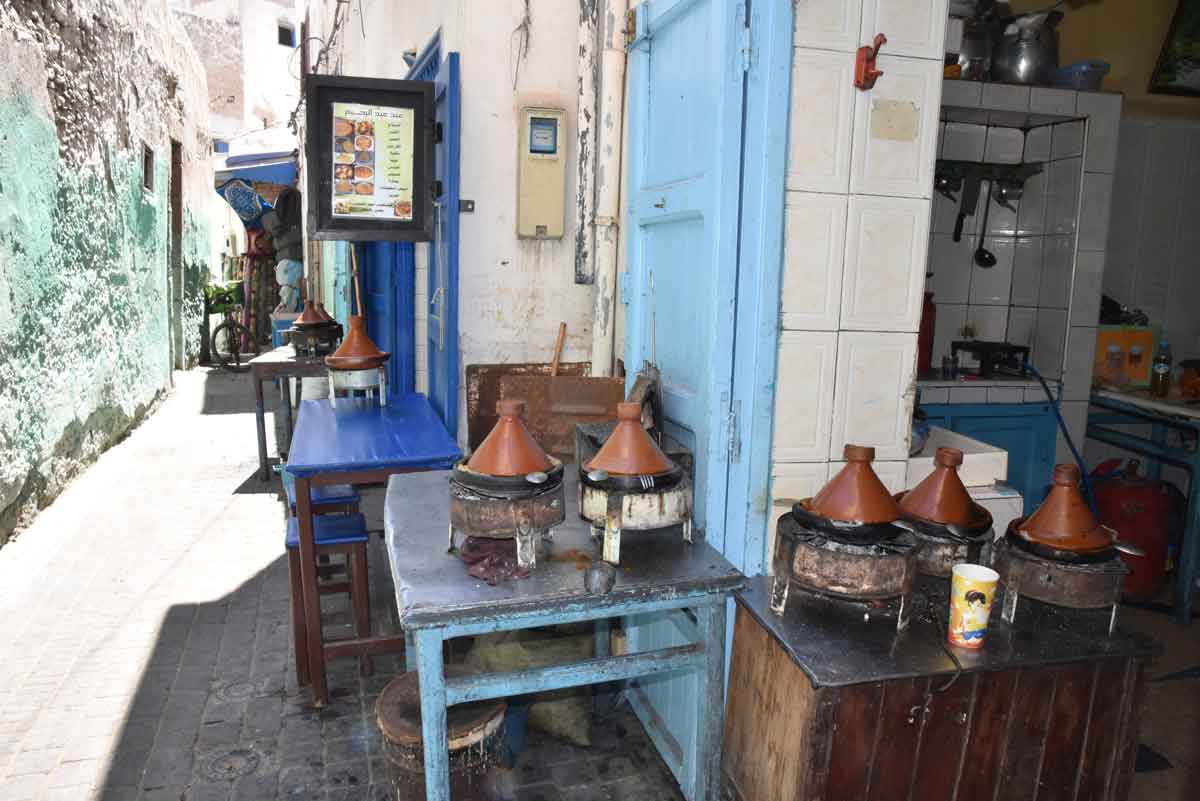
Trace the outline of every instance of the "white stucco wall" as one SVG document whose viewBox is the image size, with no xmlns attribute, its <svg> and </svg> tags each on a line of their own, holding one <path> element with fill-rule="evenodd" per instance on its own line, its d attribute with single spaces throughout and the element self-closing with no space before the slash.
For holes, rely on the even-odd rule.
<svg viewBox="0 0 1200 801">
<path fill-rule="evenodd" d="M 240 49 L 241 59 L 231 69 L 240 69 L 241 96 L 237 102 L 239 118 L 235 121 L 227 120 L 219 107 L 213 122 L 213 131 L 232 137 L 238 133 L 286 124 L 299 99 L 299 46 L 305 0 L 173 0 L 172 8 L 209 19 L 237 24 L 234 33 L 241 36 L 239 41 L 226 43 L 232 49 Z M 295 48 L 278 44 L 277 28 L 280 22 L 287 22 L 294 31 Z M 212 53 L 204 53 L 202 48 L 202 56 L 211 61 Z"/>
<path fill-rule="evenodd" d="M 575 189 L 578 4 L 569 0 L 530 0 L 528 52 L 516 63 L 517 29 L 524 15 L 525 0 L 367 0 L 352 4 L 333 63 L 345 75 L 403 79 L 408 69 L 400 55 L 407 50 L 420 50 L 436 31 L 442 30 L 442 52 L 459 51 L 462 70 L 462 198 L 475 200 L 475 213 L 461 215 L 460 266 L 460 309 L 461 363 L 550 361 L 560 320 L 568 324 L 564 361 L 589 360 L 591 344 L 592 286 L 574 284 L 574 215 L 569 205 Z M 516 228 L 518 110 L 530 105 L 564 108 L 567 169 L 565 232 L 561 240 L 518 240 Z M 331 0 L 315 0 L 310 11 L 314 35 L 326 36 L 335 5 Z M 418 312 L 424 312 L 424 275 L 418 275 Z M 426 261 L 418 246 L 418 268 Z"/>
</svg>

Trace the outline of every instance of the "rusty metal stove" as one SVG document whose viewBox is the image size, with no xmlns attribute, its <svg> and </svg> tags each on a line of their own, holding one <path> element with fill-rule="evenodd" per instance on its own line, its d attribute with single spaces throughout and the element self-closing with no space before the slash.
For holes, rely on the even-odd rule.
<svg viewBox="0 0 1200 801">
<path fill-rule="evenodd" d="M 591 522 L 594 536 L 603 538 L 602 558 L 606 562 L 619 565 L 621 537 L 626 531 L 650 531 L 680 525 L 685 542 L 693 542 L 693 491 L 691 478 L 693 459 L 691 452 L 662 431 L 663 405 L 660 373 L 654 365 L 646 362 L 639 372 L 625 402 L 617 404 L 617 423 L 577 424 L 575 428 L 575 460 L 579 470 L 579 505 L 581 518 Z"/>
<path fill-rule="evenodd" d="M 681 525 L 684 541 L 692 542 L 692 484 L 685 472 L 677 464 L 674 470 L 665 474 L 635 476 L 611 475 L 602 470 L 580 471 L 579 490 L 579 505 L 581 517 L 591 522 L 594 536 L 603 537 L 603 560 L 612 564 L 619 564 L 621 538 L 624 531 L 647 531 Z"/>
<path fill-rule="evenodd" d="M 957 526 L 910 519 L 898 520 L 895 525 L 910 530 L 922 544 L 917 557 L 917 569 L 922 574 L 946 578 L 950 576 L 954 565 L 965 563 L 985 564 L 987 548 L 994 536 L 989 514 L 987 524 L 982 527 L 966 529 Z"/>
<path fill-rule="evenodd" d="M 779 519 L 776 532 L 771 608 L 777 614 L 785 613 L 791 589 L 819 596 L 831 603 L 841 602 L 861 609 L 867 619 L 894 619 L 897 631 L 906 629 L 912 612 L 912 592 L 923 544 L 912 531 L 894 524 L 851 524 L 823 518 L 808 510 L 801 501 Z"/>
<path fill-rule="evenodd" d="M 289 342 L 293 347 L 298 357 L 314 358 L 327 355 L 334 352 L 341 339 L 342 327 L 335 322 L 313 326 L 294 326 L 286 331 Z"/>
<path fill-rule="evenodd" d="M 1123 584 L 1128 568 L 1114 549 L 1080 558 L 1064 551 L 1054 551 L 1034 546 L 1014 533 L 1024 518 L 1010 522 L 1008 533 L 993 545 L 992 567 L 998 572 L 1005 590 L 1001 616 L 1005 622 L 1013 624 L 1020 598 L 1025 597 L 1057 606 L 1075 609 L 1110 609 L 1108 633 L 1112 634 L 1115 630 Z"/>
<path fill-rule="evenodd" d="M 449 545 L 452 551 L 455 546 L 455 534 L 492 539 L 516 539 L 518 567 L 524 570 L 535 568 L 539 541 L 550 536 L 553 528 L 564 521 L 563 465 L 555 459 L 551 471 L 530 473 L 524 476 L 495 476 L 479 473 L 461 462 L 454 467 L 450 481 L 450 512 Z"/>
</svg>

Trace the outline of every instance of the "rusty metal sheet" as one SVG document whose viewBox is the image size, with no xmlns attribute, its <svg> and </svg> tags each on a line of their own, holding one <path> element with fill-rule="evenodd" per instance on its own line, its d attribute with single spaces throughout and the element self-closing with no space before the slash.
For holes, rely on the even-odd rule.
<svg viewBox="0 0 1200 801">
<path fill-rule="evenodd" d="M 503 377 L 509 375 L 550 375 L 551 363 L 514 363 L 496 364 L 487 363 L 468 365 L 465 369 L 468 430 L 468 446 L 475 449 L 488 434 L 497 421 L 496 402 L 501 399 L 500 382 Z M 591 362 L 559 363 L 559 376 L 584 376 L 590 372 Z"/>
<path fill-rule="evenodd" d="M 579 423 L 604 423 L 615 419 L 616 404 L 624 399 L 624 379 L 612 377 L 525 375 L 507 375 L 500 379 L 500 399 L 521 399 L 527 402 L 526 423 L 531 432 L 546 451 L 564 462 L 573 462 L 575 447 L 575 426 Z"/>
</svg>

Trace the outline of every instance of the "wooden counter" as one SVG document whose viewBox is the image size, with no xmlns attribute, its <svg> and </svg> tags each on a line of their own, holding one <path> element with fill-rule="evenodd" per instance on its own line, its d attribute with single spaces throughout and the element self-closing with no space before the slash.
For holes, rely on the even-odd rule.
<svg viewBox="0 0 1200 801">
<path fill-rule="evenodd" d="M 994 620 L 984 649 L 976 653 L 955 652 L 959 666 L 943 647 L 946 583 L 928 581 L 909 630 L 898 635 L 886 623 L 791 603 L 783 618 L 768 611 L 768 578 L 756 576 L 739 596 L 727 698 L 723 775 L 726 797 L 740 801 L 869 801 L 977 801 L 1127 798 L 1137 744 L 1138 708 L 1146 661 L 1159 651 L 1154 641 L 1130 633 L 1104 637 L 1102 616 L 1041 606 L 1010 626 Z"/>
</svg>

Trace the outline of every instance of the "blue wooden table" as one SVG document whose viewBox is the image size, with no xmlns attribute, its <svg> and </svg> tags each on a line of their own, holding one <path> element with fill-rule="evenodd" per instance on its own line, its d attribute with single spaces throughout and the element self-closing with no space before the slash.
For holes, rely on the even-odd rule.
<svg viewBox="0 0 1200 801">
<path fill-rule="evenodd" d="M 385 508 L 385 535 L 401 623 L 411 641 L 407 668 L 419 672 L 427 801 L 449 801 L 449 781 L 446 708 L 460 703 L 620 680 L 659 677 L 690 671 L 697 673 L 697 729 L 691 750 L 683 759 L 694 761 L 694 780 L 683 790 L 691 801 L 715 801 L 717 794 L 724 712 L 723 695 L 727 601 L 745 582 L 743 575 L 702 539 L 686 544 L 677 527 L 655 532 L 640 532 L 622 543 L 622 559 L 612 591 L 599 595 L 586 590 L 580 562 L 600 558 L 600 543 L 592 538 L 590 525 L 579 518 L 576 471 L 567 468 L 565 521 L 544 544 L 548 551 L 528 578 L 491 586 L 468 575 L 457 555 L 446 551 L 449 520 L 448 473 L 428 473 L 389 482 Z M 445 677 L 442 643 L 454 637 L 594 620 L 596 657 L 568 664 L 457 678 Z M 611 618 L 657 613 L 670 618 L 686 639 L 685 645 L 614 656 L 608 650 Z"/>
<path fill-rule="evenodd" d="M 1196 578 L 1200 568 L 1200 406 L 1189 406 L 1178 399 L 1152 398 L 1146 390 L 1131 391 L 1097 390 L 1091 394 L 1086 437 L 1149 457 L 1148 476 L 1154 479 L 1161 478 L 1161 464 L 1165 463 L 1187 470 L 1189 474 L 1188 504 L 1185 527 L 1177 567 L 1173 617 L 1179 624 L 1191 623 Z M 1181 431 L 1183 438 L 1179 445 L 1168 444 L 1168 430 Z M 1143 433 L 1149 423 L 1149 437 Z M 1185 441 L 1190 439 L 1191 447 L 1186 446 Z"/>
<path fill-rule="evenodd" d="M 399 651 L 405 645 L 402 637 L 361 638 L 325 643 L 322 637 L 315 547 L 312 522 L 311 489 L 313 485 L 382 483 L 394 474 L 447 469 L 463 455 L 426 398 L 421 394 L 405 394 L 391 397 L 385 408 L 365 399 L 340 399 L 335 409 L 327 399 L 305 401 L 301 403 L 286 470 L 295 477 L 303 599 L 310 670 L 314 702 L 318 707 L 328 703 L 325 660 L 342 656 L 358 656 Z"/>
</svg>

